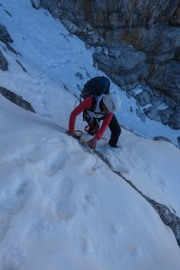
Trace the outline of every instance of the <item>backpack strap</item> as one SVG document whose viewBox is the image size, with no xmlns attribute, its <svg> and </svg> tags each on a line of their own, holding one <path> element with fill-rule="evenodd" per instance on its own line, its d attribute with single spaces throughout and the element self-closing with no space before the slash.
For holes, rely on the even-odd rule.
<svg viewBox="0 0 180 270">
<path fill-rule="evenodd" d="M 92 99 L 92 104 L 90 108 L 87 110 L 91 111 L 94 111 L 95 108 L 97 103 L 97 97 L 98 99 L 97 95 L 91 95 Z"/>
<path fill-rule="evenodd" d="M 91 95 L 92 99 L 92 103 L 90 108 L 87 108 L 87 109 L 83 111 L 83 121 L 90 122 L 91 121 L 91 117 L 89 115 L 87 111 L 92 111 L 93 112 L 96 106 L 97 102 L 97 96 L 93 95 Z"/>
</svg>

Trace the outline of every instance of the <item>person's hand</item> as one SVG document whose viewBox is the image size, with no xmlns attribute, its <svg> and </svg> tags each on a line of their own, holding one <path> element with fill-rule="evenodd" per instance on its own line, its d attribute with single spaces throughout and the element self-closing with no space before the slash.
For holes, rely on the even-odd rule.
<svg viewBox="0 0 180 270">
<path fill-rule="evenodd" d="M 74 131 L 70 132 L 71 131 L 66 131 L 66 134 L 75 138 L 77 137 L 76 133 Z"/>
<path fill-rule="evenodd" d="M 96 136 L 94 137 L 90 140 L 88 141 L 88 145 L 91 149 L 95 150 L 98 139 Z"/>
</svg>

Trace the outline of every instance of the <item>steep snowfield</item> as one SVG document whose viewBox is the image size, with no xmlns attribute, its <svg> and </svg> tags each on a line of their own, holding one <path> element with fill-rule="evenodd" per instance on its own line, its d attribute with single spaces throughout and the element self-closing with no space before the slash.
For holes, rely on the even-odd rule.
<svg viewBox="0 0 180 270">
<path fill-rule="evenodd" d="M 152 207 L 120 177 L 113 173 L 109 169 L 97 156 L 84 152 L 76 140 L 64 134 L 64 129 L 32 113 L 27 112 L 6 100 L 0 96 L 1 145 L 0 168 L 0 269 L 17 269 L 21 270 L 40 269 L 48 270 L 53 269 L 99 269 L 122 269 L 179 269 L 180 261 L 179 249 L 173 234 L 169 228 L 163 224 L 159 217 Z"/>
</svg>

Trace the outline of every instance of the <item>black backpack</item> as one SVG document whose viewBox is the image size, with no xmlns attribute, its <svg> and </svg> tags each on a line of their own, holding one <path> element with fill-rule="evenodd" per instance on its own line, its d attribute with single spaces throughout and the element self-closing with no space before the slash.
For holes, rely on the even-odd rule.
<svg viewBox="0 0 180 270">
<path fill-rule="evenodd" d="M 97 96 L 103 94 L 109 94 L 110 82 L 110 81 L 107 77 L 103 76 L 99 77 L 95 77 L 91 79 L 85 84 L 80 96 L 80 100 L 84 99 L 90 96 L 94 97 L 93 98 L 93 106 L 91 107 L 94 107 L 96 102 Z"/>
<path fill-rule="evenodd" d="M 91 79 L 85 84 L 80 96 L 80 100 L 84 99 L 90 96 L 92 96 L 92 103 L 91 108 L 88 108 L 89 111 L 94 111 L 97 101 L 97 97 L 102 94 L 109 94 L 110 82 L 110 81 L 107 77 L 103 76 L 99 77 L 95 77 Z M 86 131 L 90 134 L 91 134 L 89 128 L 90 130 L 93 125 L 93 128 L 96 127 L 96 129 L 99 128 L 99 123 L 101 119 L 91 119 L 88 114 L 86 109 L 83 113 L 83 120 L 87 122 L 88 124 L 85 128 Z"/>
</svg>

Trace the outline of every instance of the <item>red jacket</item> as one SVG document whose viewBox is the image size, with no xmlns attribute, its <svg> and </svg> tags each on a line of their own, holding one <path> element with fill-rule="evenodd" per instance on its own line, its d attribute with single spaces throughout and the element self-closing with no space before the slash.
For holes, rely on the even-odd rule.
<svg viewBox="0 0 180 270">
<path fill-rule="evenodd" d="M 75 123 L 76 121 L 76 117 L 85 110 L 91 107 L 92 103 L 92 97 L 90 96 L 83 101 L 71 112 L 69 122 L 69 132 L 74 132 Z M 97 137 L 99 141 L 102 137 L 112 118 L 113 114 L 114 113 L 108 113 L 105 117 L 101 126 L 96 134 L 96 138 Z"/>
</svg>

